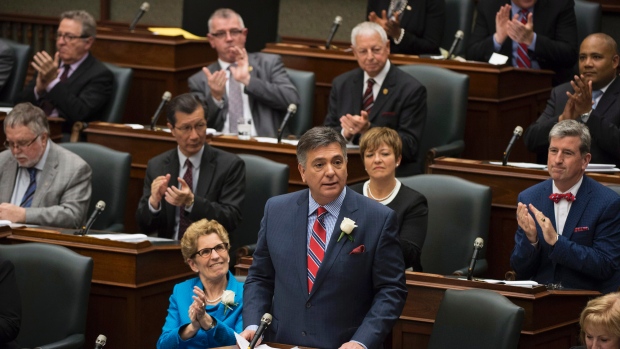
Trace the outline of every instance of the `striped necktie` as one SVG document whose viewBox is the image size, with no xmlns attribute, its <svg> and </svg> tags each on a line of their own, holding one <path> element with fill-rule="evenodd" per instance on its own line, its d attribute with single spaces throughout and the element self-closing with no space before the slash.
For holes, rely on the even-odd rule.
<svg viewBox="0 0 620 349">
<path fill-rule="evenodd" d="M 243 121 L 244 113 L 243 106 L 243 102 L 240 83 L 234 79 L 231 70 L 228 81 L 229 82 L 228 101 L 229 125 L 229 131 L 234 134 L 238 134 L 238 122 Z M 230 71 L 230 67 L 237 67 L 237 63 L 233 63 L 228 68 Z"/>
<path fill-rule="evenodd" d="M 598 99 L 603 93 L 603 91 L 601 90 L 593 90 L 592 93 L 592 99 L 594 103 L 592 107 L 592 109 L 596 109 L 596 107 L 600 99 Z"/>
<path fill-rule="evenodd" d="M 522 68 L 531 68 L 531 62 L 528 53 L 528 49 L 527 44 L 523 43 L 517 44 L 517 55 L 516 59 L 517 67 Z M 522 9 L 520 12 L 520 20 L 522 24 L 527 24 L 528 10 Z"/>
<path fill-rule="evenodd" d="M 29 173 L 30 177 L 30 182 L 28 187 L 23 197 L 22 201 L 20 205 L 22 207 L 27 208 L 31 207 L 32 202 L 34 194 L 36 190 L 37 185 L 36 184 L 36 179 L 37 169 L 33 167 L 27 169 Z"/>
<path fill-rule="evenodd" d="M 375 82 L 375 80 L 371 78 L 370 77 L 367 81 L 367 87 L 363 97 L 363 101 L 362 110 L 363 110 L 369 113 L 374 104 L 373 90 L 373 86 Z"/>
<path fill-rule="evenodd" d="M 308 293 L 310 293 L 316 278 L 319 269 L 323 260 L 326 248 L 326 232 L 323 220 L 327 211 L 324 207 L 320 206 L 317 210 L 317 218 L 314 223 L 313 226 L 308 249 L 307 261 L 308 269 Z"/>
<path fill-rule="evenodd" d="M 184 205 L 179 208 L 179 221 L 178 238 L 179 242 L 182 238 L 186 230 L 192 222 L 186 215 L 185 209 Z M 186 158 L 185 166 L 186 164 L 186 171 L 183 177 L 183 179 L 187 184 L 191 191 L 193 191 L 193 166 L 190 160 Z"/>
</svg>

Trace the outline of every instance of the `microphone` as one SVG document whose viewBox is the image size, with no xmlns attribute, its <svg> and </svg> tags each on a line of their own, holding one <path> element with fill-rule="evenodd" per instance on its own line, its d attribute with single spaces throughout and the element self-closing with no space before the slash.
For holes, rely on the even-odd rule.
<svg viewBox="0 0 620 349">
<path fill-rule="evenodd" d="M 150 130 L 155 130 L 155 126 L 157 122 L 159 115 L 163 109 L 167 102 L 169 102 L 171 98 L 171 94 L 169 91 L 165 91 L 163 95 L 162 94 L 162 99 L 151 120 Z"/>
<path fill-rule="evenodd" d="M 138 12 L 130 25 L 129 29 L 130 31 L 134 31 L 136 25 L 141 18 L 150 8 L 149 2 L 145 2 L 140 6 L 140 10 Z"/>
<path fill-rule="evenodd" d="M 464 33 L 462 30 L 458 30 L 455 35 L 455 38 L 453 42 L 449 51 L 446 59 L 448 60 L 452 59 L 452 56 L 457 47 L 460 42 L 464 37 Z"/>
<path fill-rule="evenodd" d="M 328 37 L 325 48 L 328 50 L 330 49 L 331 43 L 342 21 L 342 17 L 340 16 L 336 16 L 335 18 Z"/>
<path fill-rule="evenodd" d="M 94 349 L 101 349 L 105 346 L 107 339 L 106 335 L 100 334 L 97 338 L 96 340 Z"/>
<path fill-rule="evenodd" d="M 513 146 L 515 141 L 521 136 L 523 132 L 523 128 L 520 126 L 516 126 L 513 132 L 513 135 L 504 153 L 503 157 L 503 161 L 502 165 L 505 166 L 507 165 L 507 161 L 511 150 Z"/>
<path fill-rule="evenodd" d="M 256 332 L 250 344 L 249 345 L 248 349 L 253 349 L 264 332 L 270 324 L 272 320 L 272 315 L 268 313 L 265 313 L 261 319 L 261 323 Z"/>
<path fill-rule="evenodd" d="M 104 201 L 101 200 L 96 203 L 95 209 L 92 213 L 85 226 L 84 225 L 80 231 L 75 233 L 74 235 L 86 235 L 97 218 L 99 214 L 101 214 L 105 209 L 106 205 Z"/>
<path fill-rule="evenodd" d="M 478 256 L 478 255 L 484 244 L 484 240 L 482 238 L 478 237 L 475 240 L 474 245 L 474 249 L 472 257 L 469 268 L 468 269 L 468 274 L 467 279 L 472 281 L 473 277 L 473 272 Z"/>
<path fill-rule="evenodd" d="M 287 109 L 287 112 L 278 130 L 278 134 L 277 143 L 281 143 L 281 139 L 282 137 L 283 131 L 290 117 L 291 117 L 295 114 L 297 110 L 297 106 L 294 104 L 290 104 Z"/>
</svg>

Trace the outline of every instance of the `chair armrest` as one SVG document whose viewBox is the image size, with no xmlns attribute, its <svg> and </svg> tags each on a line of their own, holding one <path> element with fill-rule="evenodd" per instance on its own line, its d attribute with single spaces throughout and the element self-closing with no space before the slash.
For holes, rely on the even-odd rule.
<svg viewBox="0 0 620 349">
<path fill-rule="evenodd" d="M 461 154 L 464 149 L 465 144 L 463 140 L 458 140 L 447 144 L 432 148 L 428 151 L 433 154 L 433 158 L 444 156 L 457 156 Z"/>
<path fill-rule="evenodd" d="M 59 341 L 41 346 L 34 349 L 77 349 L 81 348 L 84 344 L 85 338 L 84 334 L 73 334 Z"/>
<path fill-rule="evenodd" d="M 486 259 L 481 259 L 476 262 L 476 264 L 474 268 L 473 275 L 478 277 L 485 273 L 488 269 L 488 263 Z M 455 275 L 462 276 L 467 276 L 469 266 L 467 266 L 460 269 L 456 270 L 451 274 Z"/>
</svg>

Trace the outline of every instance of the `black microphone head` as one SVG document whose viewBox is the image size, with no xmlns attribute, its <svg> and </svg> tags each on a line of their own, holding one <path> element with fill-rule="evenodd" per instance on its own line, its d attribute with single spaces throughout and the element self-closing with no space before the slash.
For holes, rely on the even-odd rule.
<svg viewBox="0 0 620 349">
<path fill-rule="evenodd" d="M 294 104 L 292 103 L 288 106 L 287 111 L 290 113 L 296 113 L 297 110 L 297 106 Z"/>
<path fill-rule="evenodd" d="M 268 313 L 265 313 L 261 319 L 261 322 L 263 322 L 267 324 L 268 326 L 272 321 L 272 315 Z"/>
<path fill-rule="evenodd" d="M 149 12 L 148 11 L 150 8 L 150 4 L 148 2 L 144 2 L 140 7 L 141 10 L 145 12 Z"/>
<path fill-rule="evenodd" d="M 484 246 L 484 240 L 482 238 L 478 237 L 475 240 L 474 244 L 474 248 L 480 249 L 481 248 Z"/>
<path fill-rule="evenodd" d="M 171 99 L 171 93 L 169 91 L 165 91 L 163 95 L 162 96 L 162 100 L 166 100 L 164 101 L 169 102 Z"/>
<path fill-rule="evenodd" d="M 513 132 L 513 134 L 519 136 L 519 137 L 522 136 L 523 132 L 523 128 L 520 126 L 516 126 Z"/>
<path fill-rule="evenodd" d="M 455 34 L 455 38 L 462 39 L 464 38 L 464 32 L 462 30 L 458 30 Z"/>
<path fill-rule="evenodd" d="M 98 201 L 95 207 L 97 210 L 104 211 L 106 206 L 106 203 L 104 201 L 100 200 L 101 201 Z"/>
<path fill-rule="evenodd" d="M 98 344 L 102 346 L 102 347 L 105 346 L 107 339 L 107 337 L 105 335 L 101 334 L 97 337 L 96 342 L 96 344 Z"/>
</svg>

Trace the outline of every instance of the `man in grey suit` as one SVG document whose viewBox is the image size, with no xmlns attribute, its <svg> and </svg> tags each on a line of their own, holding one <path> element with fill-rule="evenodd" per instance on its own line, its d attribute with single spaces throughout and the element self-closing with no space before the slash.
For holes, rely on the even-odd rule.
<svg viewBox="0 0 620 349">
<path fill-rule="evenodd" d="M 49 125 L 44 111 L 30 103 L 22 103 L 15 106 L 3 122 L 6 139 L 4 146 L 9 149 L 0 153 L 0 220 L 6 220 L 16 223 L 34 224 L 65 228 L 80 228 L 84 220 L 91 196 L 91 170 L 87 163 L 78 156 L 53 143 L 49 138 Z"/>
<path fill-rule="evenodd" d="M 347 171 L 346 141 L 337 131 L 328 127 L 315 127 L 302 136 L 297 147 L 298 170 L 309 189 L 271 198 L 266 204 L 253 260 L 244 288 L 243 322 L 247 326 L 242 335 L 247 339 L 253 338 L 262 315 L 267 312 L 272 314 L 273 320 L 265 335 L 266 341 L 318 348 L 381 348 L 384 340 L 402 311 L 407 293 L 404 276 L 404 264 L 398 238 L 398 225 L 395 212 L 388 208 L 353 191 L 346 187 Z"/>
<path fill-rule="evenodd" d="M 219 9 L 213 13 L 208 23 L 209 31 L 208 35 L 210 44 L 218 53 L 218 61 L 199 71 L 188 79 L 190 91 L 204 99 L 208 107 L 208 123 L 219 132 L 238 134 L 237 124 L 251 124 L 251 136 L 277 137 L 277 131 L 290 104 L 299 104 L 299 94 L 289 78 L 279 56 L 261 53 L 246 53 L 245 46 L 248 30 L 244 26 L 242 18 L 235 12 L 229 9 Z"/>
</svg>

